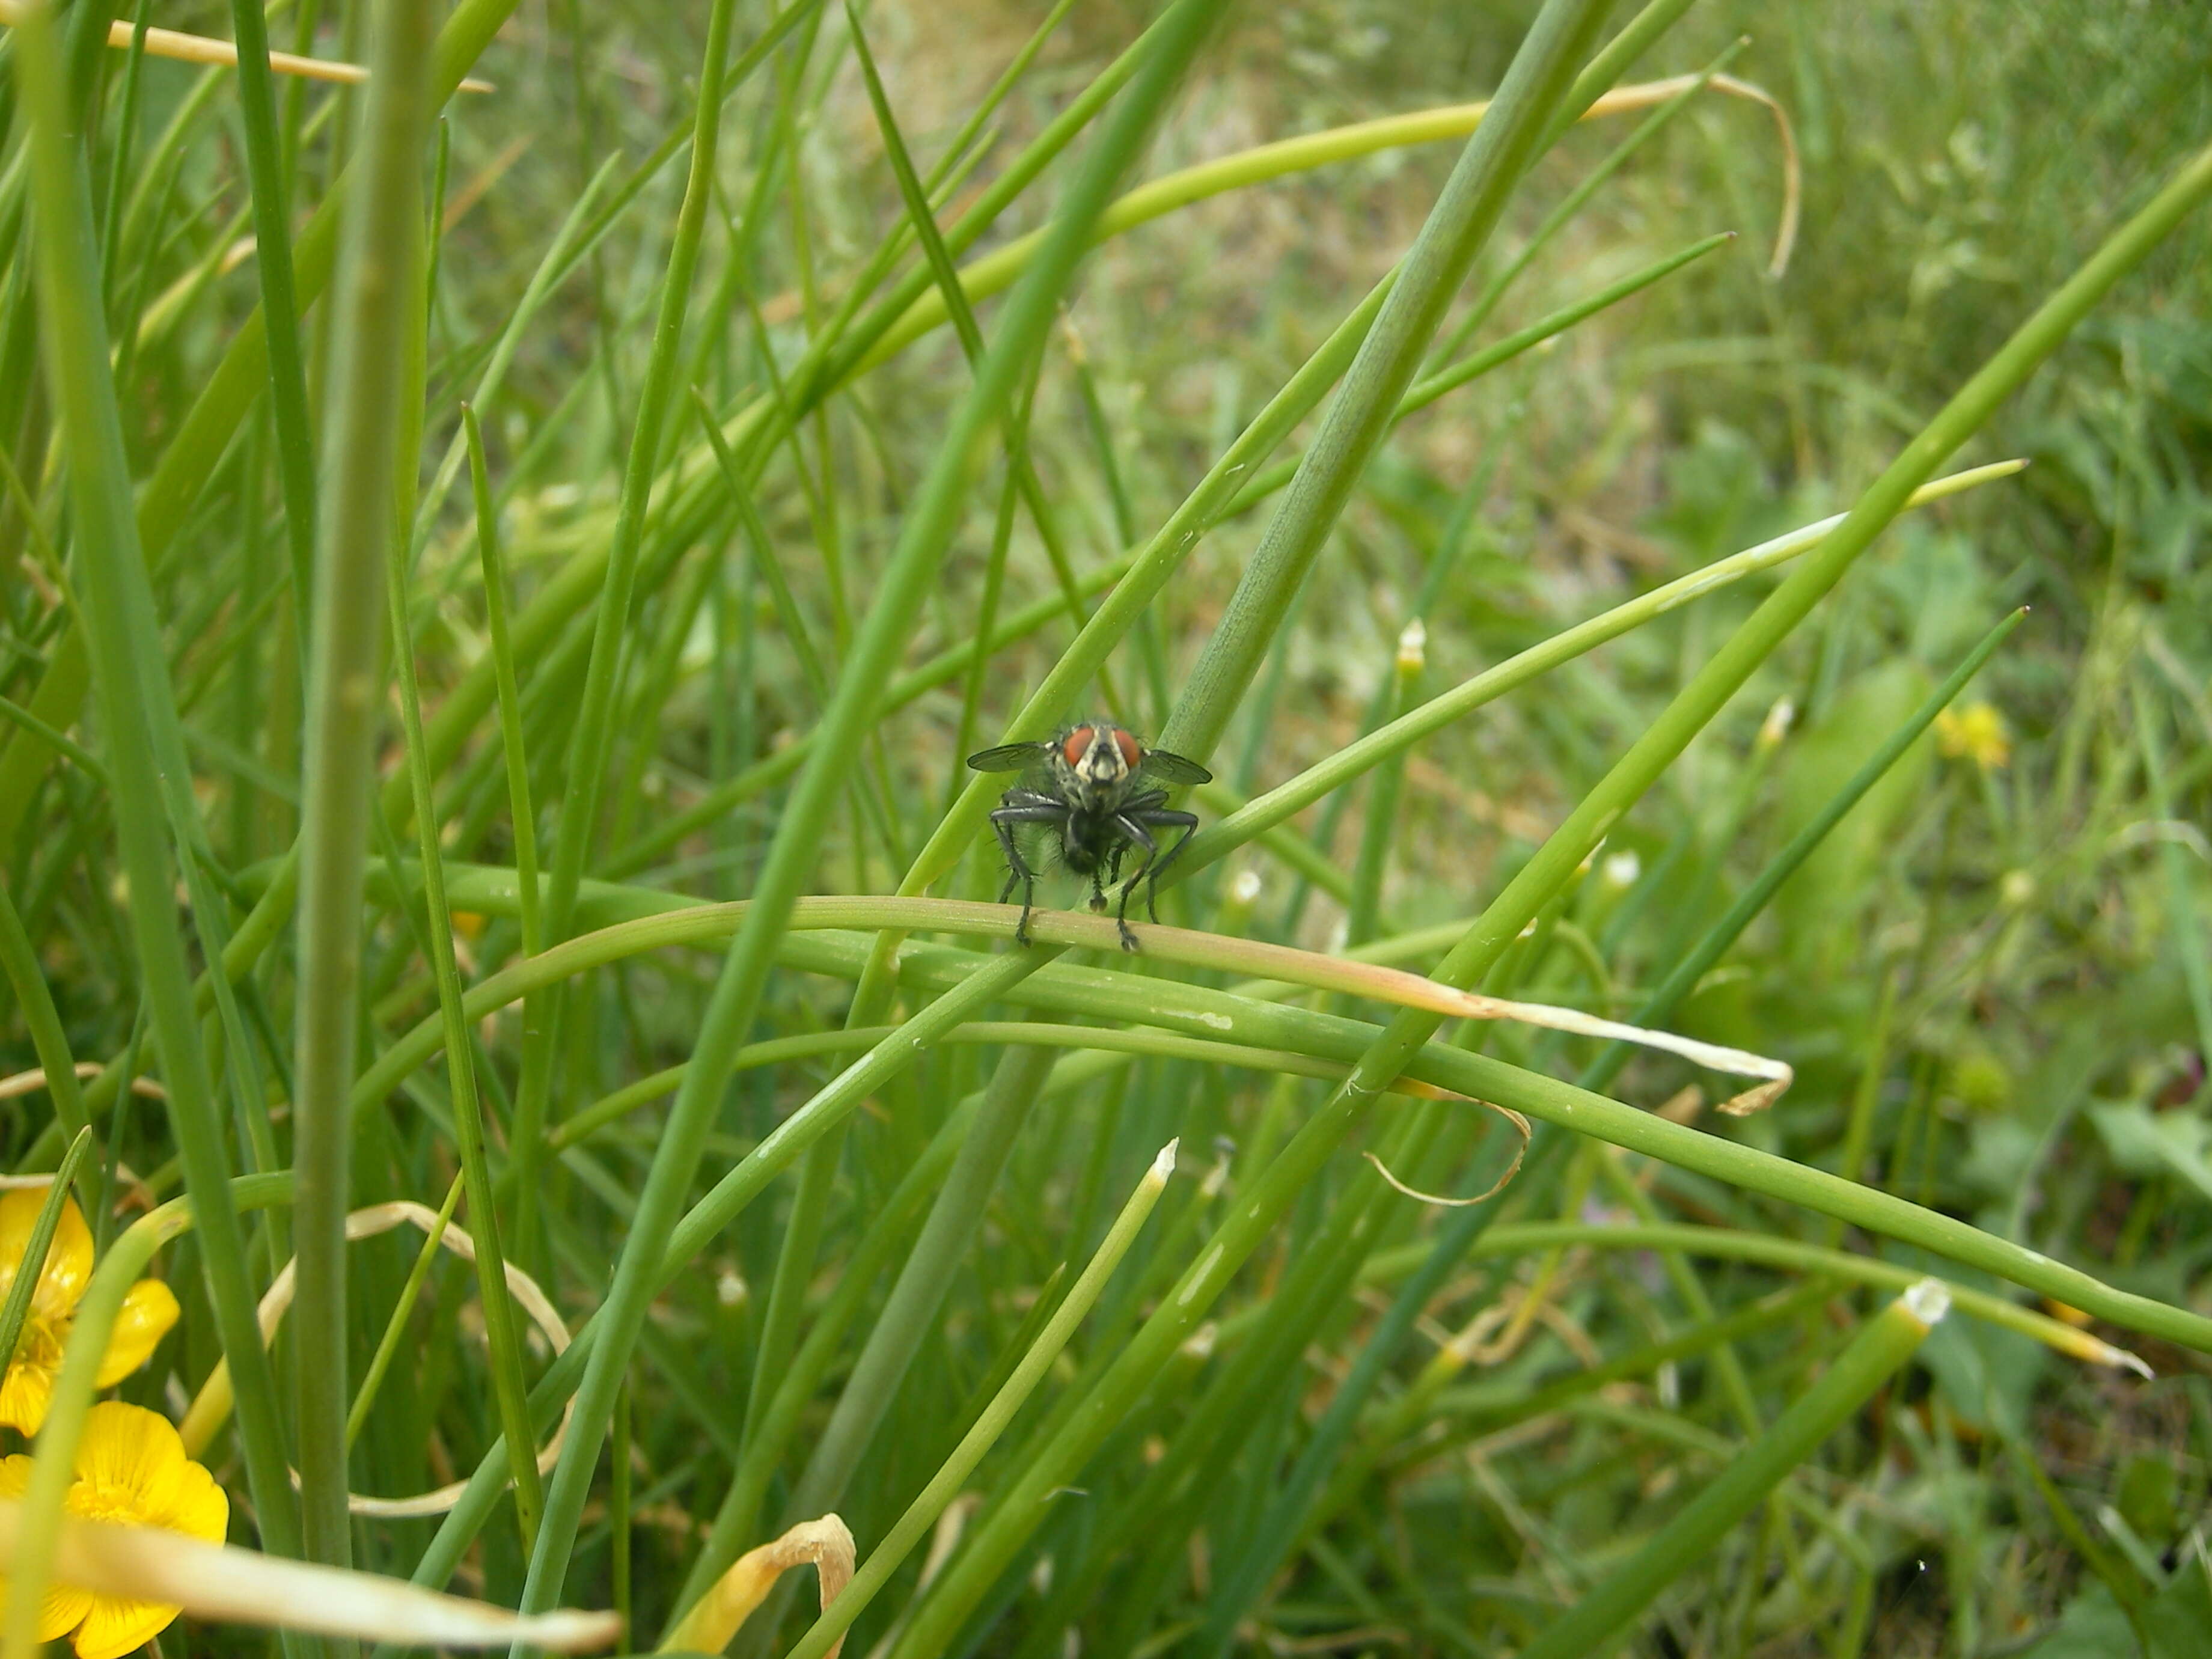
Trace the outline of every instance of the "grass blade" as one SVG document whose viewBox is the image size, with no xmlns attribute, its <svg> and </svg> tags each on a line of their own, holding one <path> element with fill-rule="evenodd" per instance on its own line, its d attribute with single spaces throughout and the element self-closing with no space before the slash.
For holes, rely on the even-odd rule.
<svg viewBox="0 0 2212 1659">
<path fill-rule="evenodd" d="M 381 14 L 360 143 L 364 172 L 349 202 L 335 333 L 339 355 L 331 386 L 331 508 L 318 544 L 310 650 L 301 862 L 295 1090 L 297 1284 L 294 1330 L 300 1352 L 321 1357 L 299 1367 L 300 1466 L 309 1556 L 339 1567 L 350 1563 L 351 1525 L 346 1509 L 347 1297 L 344 1224 L 350 1201 L 351 1118 L 346 1106 L 355 1077 L 364 867 L 380 709 L 381 605 L 388 545 L 401 532 L 393 520 L 402 432 L 416 429 L 406 406 L 408 340 L 424 326 L 420 167 L 430 109 L 424 81 L 431 34 L 424 0 L 394 0 Z"/>
</svg>

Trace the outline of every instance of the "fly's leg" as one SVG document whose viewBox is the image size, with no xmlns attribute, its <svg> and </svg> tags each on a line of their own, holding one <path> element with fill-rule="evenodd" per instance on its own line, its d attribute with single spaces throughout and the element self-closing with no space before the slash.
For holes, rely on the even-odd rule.
<svg viewBox="0 0 2212 1659">
<path fill-rule="evenodd" d="M 1024 945 L 1030 944 L 1029 923 L 1033 903 L 1036 873 L 1022 857 L 1013 836 L 1013 826 L 1021 823 L 1065 823 L 1066 809 L 1058 803 L 1047 800 L 1024 801 L 1017 798 L 1024 792 L 1010 792 L 1006 799 L 1009 803 L 992 811 L 989 819 L 1007 860 L 1009 874 L 998 900 L 1003 904 L 1018 884 L 1024 890 L 1023 907 L 1015 937 Z"/>
<path fill-rule="evenodd" d="M 1106 857 L 1102 866 L 1093 867 L 1094 890 L 1091 902 L 1091 908 L 1094 914 L 1103 914 L 1107 907 L 1106 889 L 1117 884 L 1120 878 L 1120 868 L 1127 843 L 1117 840 Z"/>
<path fill-rule="evenodd" d="M 1121 922 L 1124 949 L 1134 950 L 1138 947 L 1126 924 L 1126 914 L 1129 900 L 1139 880 L 1146 885 L 1148 918 L 1157 923 L 1157 884 L 1160 874 L 1170 866 L 1183 849 L 1199 823 L 1196 815 L 1187 811 L 1150 806 L 1124 810 L 1115 821 L 1127 838 L 1143 848 L 1146 855 L 1144 865 L 1131 878 L 1122 890 L 1117 918 Z M 1179 829 L 1182 833 L 1164 855 L 1150 831 L 1156 829 Z"/>
<path fill-rule="evenodd" d="M 1133 844 L 1144 850 L 1145 865 L 1121 886 L 1115 918 L 1122 949 L 1133 952 L 1140 948 L 1127 921 L 1127 912 L 1131 894 L 1158 857 L 1158 847 L 1139 815 L 1126 811 L 1116 815 L 1112 823 L 1115 830 L 1124 839 L 1124 844 Z"/>
</svg>

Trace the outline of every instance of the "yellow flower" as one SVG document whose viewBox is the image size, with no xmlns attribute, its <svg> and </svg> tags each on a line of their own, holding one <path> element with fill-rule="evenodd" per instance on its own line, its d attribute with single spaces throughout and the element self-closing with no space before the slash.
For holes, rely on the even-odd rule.
<svg viewBox="0 0 2212 1659">
<path fill-rule="evenodd" d="M 65 1498 L 69 1512 L 94 1521 L 163 1528 L 215 1544 L 224 1541 L 228 1519 L 228 1499 L 205 1468 L 186 1458 L 179 1432 L 163 1416 L 142 1407 L 111 1401 L 92 1407 L 73 1462 L 76 1477 Z M 49 1586 L 43 1601 L 39 1633 L 41 1643 L 71 1632 L 78 1659 L 121 1659 L 163 1631 L 182 1611 L 178 1606 L 131 1601 L 64 1585 Z M 27 1487 L 33 1460 L 18 1454 L 0 1462 L 0 1495 L 19 1499 Z"/>
<path fill-rule="evenodd" d="M 77 1303 L 88 1285 L 94 1264 L 91 1235 L 75 1202 L 67 1200 L 35 1287 L 23 1330 L 0 1385 L 0 1424 L 33 1436 L 45 1420 Z M 97 1379 L 97 1387 L 109 1388 L 147 1362 L 157 1344 L 179 1316 L 179 1304 L 166 1284 L 148 1279 L 131 1286 L 117 1320 Z M 40 1188 L 17 1188 L 0 1197 L 0 1299 L 4 1299 L 20 1269 L 46 1193 Z"/>
<path fill-rule="evenodd" d="M 2002 716 L 1990 703 L 1978 700 L 1955 714 L 1948 708 L 1936 714 L 1936 726 L 1939 750 L 1948 758 L 1970 758 L 1984 771 L 2005 767 L 2009 760 L 2009 738 Z"/>
</svg>

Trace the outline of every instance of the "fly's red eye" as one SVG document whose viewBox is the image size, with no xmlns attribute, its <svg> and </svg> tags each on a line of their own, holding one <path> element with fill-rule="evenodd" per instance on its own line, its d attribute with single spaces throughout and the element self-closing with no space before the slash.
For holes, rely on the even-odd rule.
<svg viewBox="0 0 2212 1659">
<path fill-rule="evenodd" d="M 1079 765 L 1094 740 L 1094 730 L 1089 726 L 1079 726 L 1070 732 L 1062 742 L 1061 751 L 1063 757 L 1070 766 Z"/>
<path fill-rule="evenodd" d="M 1115 727 L 1112 733 L 1114 742 L 1126 766 L 1133 770 L 1141 760 L 1141 750 L 1135 738 L 1127 731 Z"/>
</svg>

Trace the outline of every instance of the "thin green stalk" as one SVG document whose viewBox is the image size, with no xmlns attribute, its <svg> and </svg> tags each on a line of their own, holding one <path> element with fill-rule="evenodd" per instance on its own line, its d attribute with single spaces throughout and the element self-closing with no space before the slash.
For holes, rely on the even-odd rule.
<svg viewBox="0 0 2212 1659">
<path fill-rule="evenodd" d="M 349 1452 L 356 1442 L 411 1320 L 422 1286 L 440 1250 L 443 1237 L 464 1191 L 464 1178 L 454 1177 L 404 1280 L 349 1409 L 346 1426 L 346 1443 Z"/>
<path fill-rule="evenodd" d="M 983 357 L 984 345 L 981 329 L 959 284 L 958 275 L 933 217 L 926 189 L 913 166 L 866 44 L 853 1 L 845 0 L 851 37 L 871 104 L 908 216 L 971 368 Z M 1078 582 L 1048 496 L 1036 472 L 1021 406 L 1010 406 L 1004 428 L 1007 467 L 1043 544 L 1074 623 L 1079 629 L 1087 619 Z M 1110 707 L 1121 706 L 1118 695 L 1102 663 L 1100 669 L 1101 688 Z"/>
<path fill-rule="evenodd" d="M 103 208 L 99 221 L 103 257 L 103 295 L 112 303 L 120 261 L 118 238 L 123 210 L 124 181 L 136 172 L 131 158 L 136 143 L 142 100 L 142 87 L 149 0 L 138 0 L 133 13 L 132 35 L 126 58 L 123 93 Z"/>
<path fill-rule="evenodd" d="M 1171 1142 L 1149 1168 L 1074 1286 L 981 1415 L 841 1593 L 792 1651 L 791 1659 L 819 1659 L 850 1627 L 960 1490 L 1060 1355 L 1148 1218 L 1173 1170 L 1176 1146 Z"/>
<path fill-rule="evenodd" d="M 823 1136 L 840 1125 L 865 1099 L 912 1065 L 922 1049 L 976 1010 L 1004 996 L 1042 965 L 1036 954 L 1024 952 L 994 958 L 892 1032 L 778 1126 L 716 1186 L 738 1212 Z M 553 1526 L 561 1494 L 558 1466 L 538 1549 L 543 1553 L 546 1532 Z M 658 1294 L 668 1277 L 659 1257 L 652 1264 L 647 1295 Z M 681 1227 L 670 1228 L 667 1250 L 690 1255 L 695 1247 L 689 1238 L 675 1242 Z M 593 1319 L 592 1329 L 612 1319 L 616 1303 L 611 1294 Z M 696 1055 L 679 1090 L 689 1088 L 697 1074 L 699 1061 Z M 566 1387 L 581 1389 L 573 1371 L 566 1376 Z M 632 1234 L 642 1222 L 633 1218 Z"/>
<path fill-rule="evenodd" d="M 761 520 L 744 481 L 742 467 L 724 439 L 702 395 L 695 386 L 691 394 L 716 462 L 729 485 L 754 566 L 766 580 L 778 620 L 817 708 L 826 704 L 830 693 L 829 678 L 775 551 L 770 533 Z"/>
<path fill-rule="evenodd" d="M 1371 782 L 1346 910 L 1346 945 L 1356 947 L 1370 942 L 1377 934 L 1383 876 L 1398 827 L 1398 811 L 1403 780 L 1402 755 L 1382 763 Z M 1417 701 L 1425 659 L 1425 629 L 1418 618 L 1401 632 L 1392 669 L 1392 717 L 1403 713 Z"/>
<path fill-rule="evenodd" d="M 2006 1436 L 2003 1445 L 2041 1497 L 2063 1537 L 2107 1589 L 2127 1617 L 2146 1656 L 2157 1653 L 2142 1624 L 2142 1610 L 2148 1597 L 2143 1577 L 2123 1556 L 2106 1549 L 2081 1522 L 2069 1500 L 2051 1479 L 2033 1447 L 2012 1436 Z"/>
<path fill-rule="evenodd" d="M 79 1127 L 64 1154 L 19 1256 L 11 1269 L 12 1277 L 4 1304 L 0 1304 L 0 1372 L 12 1364 L 33 1299 L 43 1275 L 52 1242 L 73 1185 L 90 1174 L 84 1166 L 93 1143 L 89 1124 Z"/>
<path fill-rule="evenodd" d="M 1088 84 L 983 190 L 975 201 L 945 233 L 945 246 L 956 255 L 987 234 L 1000 216 L 1109 105 L 1157 52 L 1171 13 L 1164 12 Z M 933 288 L 934 276 L 925 265 L 910 272 L 855 325 L 813 352 L 794 374 L 797 400 L 802 410 L 852 377 L 889 329 Z"/>
<path fill-rule="evenodd" d="M 418 548 L 427 537 L 465 459 L 471 441 L 481 447 L 481 434 L 471 439 L 467 428 L 471 411 L 489 409 L 495 401 L 519 345 L 545 301 L 576 265 L 573 255 L 586 239 L 583 233 L 588 218 L 612 176 L 616 156 L 610 155 L 570 208 L 504 325 L 498 340 L 463 410 L 463 429 L 456 431 L 416 511 L 413 535 Z M 601 234 L 611 227 L 611 220 L 599 224 Z"/>
<path fill-rule="evenodd" d="M 1389 117 L 1271 143 L 1152 179 L 1116 200 L 1099 221 L 1097 236 L 1103 240 L 1190 204 L 1234 190 L 1389 149 L 1466 137 L 1490 118 L 1498 101 L 1495 99 Z M 918 283 L 892 297 L 902 307 L 894 322 L 873 333 L 854 331 L 869 343 L 865 352 L 850 353 L 836 371 L 840 380 L 869 371 L 950 319 L 940 295 Z M 1589 65 L 1588 92 L 1561 105 L 1562 116 L 1535 145 L 1540 154 L 1615 80 L 1650 34 L 1633 26 Z M 961 286 L 970 306 L 1003 290 L 1022 273 L 1036 252 L 1035 234 L 1012 240 L 960 270 Z M 1686 8 L 1690 0 L 1666 0 L 1646 9 L 1660 32 Z M 947 240 L 956 252 L 966 244 L 958 235 L 948 233 Z M 1634 46 L 1614 57 L 1613 47 L 1626 39 Z"/>
<path fill-rule="evenodd" d="M 1838 1287 L 1828 1279 L 1817 1278 L 1794 1288 L 1741 1305 L 1710 1320 L 1684 1327 L 1670 1337 L 1581 1369 L 1538 1388 L 1516 1385 L 1509 1391 L 1481 1385 L 1450 1390 L 1444 1386 L 1469 1363 L 1457 1346 L 1442 1349 L 1401 1396 L 1370 1414 L 1363 1448 L 1337 1468 L 1304 1526 L 1304 1536 L 1314 1537 L 1346 1506 L 1380 1461 L 1405 1461 L 1406 1442 L 1415 1431 L 1446 1415 L 1459 1419 L 1443 1435 L 1431 1431 L 1423 1437 L 1437 1444 L 1452 1444 L 1549 1414 L 1613 1382 L 1649 1374 L 1669 1362 L 1709 1354 L 1721 1346 L 1783 1325 L 1794 1324 L 1835 1297 Z M 1906 1273 L 1890 1289 L 1908 1286 L 1917 1276 Z M 1387 1254 L 1370 1260 L 1370 1270 L 1387 1259 Z"/>
<path fill-rule="evenodd" d="M 277 125 L 263 0 L 232 0 L 232 20 L 237 53 L 237 81 L 255 239 L 255 262 L 265 325 L 272 420 L 291 564 L 301 611 L 305 615 L 317 544 L 315 465 L 306 375 L 298 327 L 299 309 L 294 274 L 288 180 Z"/>
<path fill-rule="evenodd" d="M 86 586 L 105 600 L 64 639 L 77 641 L 73 691 L 58 646 L 33 708 L 50 722 L 71 723 L 88 675 L 95 681 L 110 766 L 132 939 L 164 1071 L 171 1124 L 189 1188 L 203 1206 L 203 1257 L 218 1330 L 226 1350 L 238 1354 L 239 1422 L 248 1480 L 265 1548 L 276 1554 L 298 1553 L 297 1513 L 288 1483 L 274 1382 L 259 1342 L 241 1229 L 229 1200 L 228 1156 L 216 1089 L 193 1010 L 191 979 L 173 894 L 164 756 L 182 756 L 146 568 L 130 506 L 132 493 L 99 301 L 88 183 L 82 149 L 76 144 L 47 6 L 40 0 L 23 11 L 14 34 L 16 79 L 30 122 L 32 202 L 41 333 L 67 455 L 76 555 L 84 562 Z M 34 1652 L 40 1586 L 51 1562 L 52 1534 L 98 1361 L 95 1354 L 63 1375 L 39 1445 L 45 1462 L 24 1501 L 39 1542 L 18 1555 L 12 1575 L 5 1651 L 18 1659 Z M 73 1338 L 88 1328 L 82 1304 Z"/>
<path fill-rule="evenodd" d="M 0 885 L 0 967 L 14 988 L 53 1104 L 55 1121 L 63 1131 L 77 1135 L 90 1127 L 66 1030 L 40 966 L 35 948 L 4 885 Z M 89 1213 L 95 1209 L 89 1188 L 81 1194 L 82 1206 Z M 0 1358 L 12 1352 L 12 1347 L 0 1344 Z"/>
<path fill-rule="evenodd" d="M 1848 1347 L 1762 1436 L 1627 1561 L 1522 1650 L 1522 1659 L 1579 1659 L 1601 1649 L 1814 1452 L 1905 1364 L 1948 1307 L 1948 1297 L 1936 1281 L 1923 1281 L 1864 1325 Z"/>
<path fill-rule="evenodd" d="M 994 1073 L 953 1164 L 848 1375 L 829 1422 L 820 1431 L 785 1509 L 787 1518 L 802 1519 L 836 1508 L 898 1392 L 917 1352 L 933 1330 L 956 1272 L 975 1240 L 1005 1164 L 1053 1066 L 1052 1054 L 1041 1047 L 1013 1048 Z M 734 1559 L 735 1540 L 730 1540 L 726 1558 L 702 1553 L 690 1576 L 709 1583 Z M 818 1241 L 806 1238 L 798 1249 L 787 1236 L 778 1265 L 780 1289 L 786 1260 L 804 1261 L 810 1279 Z M 827 1139 L 810 1152 L 806 1176 L 836 1169 L 834 1161 L 822 1158 Z M 788 1601 L 788 1591 L 771 1595 L 763 1623 L 773 1629 Z M 763 1448 L 772 1461 L 776 1448 Z"/>
<path fill-rule="evenodd" d="M 526 956 L 537 955 L 543 948 L 536 826 L 521 722 L 521 700 L 515 673 L 515 657 L 507 620 L 507 584 L 477 415 L 473 405 L 464 404 L 461 414 L 471 475 L 489 646 L 498 696 L 498 712 L 508 793 L 517 879 L 521 949 Z"/>
<path fill-rule="evenodd" d="M 1476 1259 L 1508 1259 L 1564 1247 L 1627 1250 L 1672 1249 L 1707 1258 L 1752 1262 L 1811 1277 L 1902 1291 L 1929 1276 L 1904 1264 L 1761 1232 L 1691 1224 L 1555 1221 L 1500 1223 L 1474 1245 L 1471 1253 Z M 2014 1332 L 2076 1359 L 2141 1371 L 2142 1361 L 2057 1319 L 1997 1296 L 1962 1285 L 1942 1282 L 1956 1311 Z M 1386 1282 L 1415 1259 L 1416 1249 L 1382 1253 L 1370 1259 L 1363 1279 Z"/>
<path fill-rule="evenodd" d="M 1002 484 L 974 624 L 976 647 L 972 651 L 962 682 L 962 702 L 955 743 L 948 758 L 951 774 L 945 811 L 949 816 L 970 779 L 963 757 L 981 747 L 977 725 L 981 708 L 985 677 L 992 659 L 985 645 L 995 633 L 1015 516 L 1016 483 L 1011 474 Z"/>
<path fill-rule="evenodd" d="M 1137 520 L 1115 447 L 1113 430 L 1085 350 L 1071 319 L 1064 319 L 1068 362 L 1085 416 L 1085 423 L 1111 511 L 1116 544 L 1122 547 L 1135 546 L 1139 539 Z M 1158 617 L 1148 609 L 1137 621 L 1137 646 L 1152 699 L 1147 730 L 1165 720 L 1171 704 Z"/>
<path fill-rule="evenodd" d="M 2169 911 L 2201 1054 L 2212 1054 L 2212 971 L 2186 854 L 2180 844 L 2170 838 L 2160 842 L 2161 873 L 2168 890 Z M 2137 741 L 2153 805 L 2160 820 L 2172 820 L 2175 815 L 2159 724 L 2147 686 L 2138 678 L 2130 681 L 2129 691 Z"/>
<path fill-rule="evenodd" d="M 1155 46 L 1072 185 L 1046 249 L 1004 308 L 997 336 L 913 501 L 818 729 L 820 743 L 799 777 L 754 887 L 755 902 L 730 945 L 702 1023 L 692 1060 L 648 1172 L 601 1316 L 605 1329 L 580 1383 L 569 1438 L 556 1468 L 523 1598 L 524 1607 L 548 1607 L 557 1594 L 617 1386 L 651 1300 L 655 1279 L 737 1049 L 747 1035 L 787 918 L 817 859 L 823 828 L 846 787 L 885 684 L 963 513 L 973 465 L 984 441 L 1002 418 L 1011 391 L 1040 343 L 1104 203 L 1198 48 L 1218 8 L 1212 0 L 1182 0 L 1155 30 Z"/>
<path fill-rule="evenodd" d="M 396 532 L 389 537 L 388 599 L 406 760 L 416 797 L 418 866 L 444 1037 L 452 1117 L 460 1158 L 497 1414 L 513 1463 L 517 1519 L 526 1548 L 533 1538 L 543 1498 L 528 1415 L 523 1355 L 507 1280 L 475 1063 L 454 946 L 434 811 L 434 785 L 423 742 L 419 694 L 407 617 L 408 540 Z M 488 581 L 499 574 L 496 551 L 484 553 Z M 521 763 L 519 748 L 509 751 L 510 778 Z M 360 791 L 363 813 L 370 810 L 365 787 Z M 479 454 L 480 443 L 471 422 L 471 441 Z M 480 520 L 480 548 L 488 532 Z"/>
<path fill-rule="evenodd" d="M 1304 1525 L 1306 1510 L 1359 1422 L 1362 1409 L 1407 1334 L 1476 1241 L 1490 1229 L 1498 1208 L 1494 1206 L 1462 1207 L 1448 1216 L 1433 1241 L 1421 1247 L 1424 1257 L 1370 1336 L 1335 1392 L 1289 1475 L 1271 1495 L 1264 1521 L 1240 1558 L 1226 1562 L 1216 1585 L 1196 1650 L 1205 1659 L 1214 1659 L 1231 1645 L 1238 1622 L 1261 1594 Z"/>
<path fill-rule="evenodd" d="M 428 0 L 394 0 L 381 12 L 360 142 L 364 173 L 349 201 L 334 329 L 337 349 L 328 418 L 333 466 L 329 513 L 318 539 L 304 761 L 294 1103 L 297 1285 L 291 1324 L 297 1352 L 316 1358 L 296 1367 L 300 1474 L 309 1558 L 342 1567 L 351 1557 L 345 1444 L 347 1310 L 345 1218 L 350 1202 L 349 1097 L 356 1073 L 364 866 L 380 714 L 381 599 L 400 468 L 400 434 L 415 424 L 406 407 L 408 338 L 420 335 L 422 220 L 419 169 L 429 108 L 424 82 L 431 39 Z"/>
</svg>

